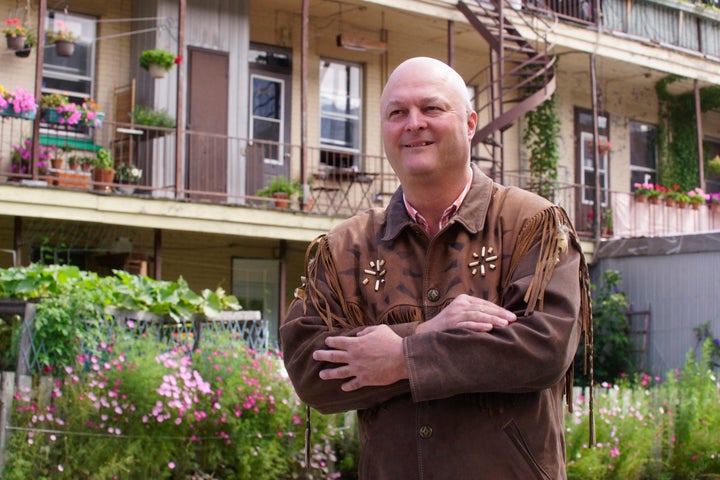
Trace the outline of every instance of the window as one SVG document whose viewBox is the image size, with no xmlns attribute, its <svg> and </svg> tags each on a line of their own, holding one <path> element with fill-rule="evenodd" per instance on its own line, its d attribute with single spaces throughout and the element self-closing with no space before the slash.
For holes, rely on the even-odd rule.
<svg viewBox="0 0 720 480">
<path fill-rule="evenodd" d="M 234 258 L 232 272 L 233 276 L 232 291 L 242 306 L 243 310 L 260 311 L 262 320 L 269 320 L 270 343 L 277 343 L 277 334 L 279 326 L 279 313 L 280 299 L 279 295 L 280 285 L 279 275 L 280 267 L 279 261 L 270 259 L 244 259 Z"/>
<path fill-rule="evenodd" d="M 360 65 L 327 60 L 322 60 L 320 67 L 320 145 L 324 148 L 321 153 L 321 163 L 339 167 L 351 167 L 357 165 L 357 154 L 360 153 L 362 89 L 361 81 L 362 69 Z"/>
<path fill-rule="evenodd" d="M 68 28 L 78 37 L 75 43 L 75 49 L 73 55 L 69 57 L 62 57 L 57 55 L 52 45 L 45 49 L 44 56 L 42 93 L 62 93 L 68 96 L 74 103 L 82 103 L 84 99 L 93 97 L 94 87 L 94 76 L 96 29 L 96 19 L 91 17 L 51 12 L 46 21 L 46 32 L 57 30 L 58 23 Z M 69 131 L 87 135 L 87 127 L 67 127 Z"/>
<path fill-rule="evenodd" d="M 595 180 L 593 135 L 588 132 L 581 132 L 581 154 L 582 176 L 582 203 L 588 205 L 594 204 L 595 199 Z M 607 206 L 608 175 L 607 176 L 608 158 L 608 153 L 600 153 L 600 160 L 598 163 L 598 175 L 601 192 L 601 202 L 602 206 Z M 606 135 L 599 135 L 601 143 L 609 141 Z"/>
<path fill-rule="evenodd" d="M 708 161 L 720 155 L 720 139 L 709 138 L 705 137 L 703 146 L 705 161 L 705 170 L 706 192 L 709 193 L 715 193 L 720 192 L 720 174 L 714 172 L 708 171 L 707 164 Z"/>
<path fill-rule="evenodd" d="M 653 125 L 640 122 L 629 121 L 630 143 L 630 156 L 631 166 L 630 188 L 633 192 L 635 183 L 657 183 L 657 150 L 656 146 L 657 136 L 657 127 Z"/>
</svg>

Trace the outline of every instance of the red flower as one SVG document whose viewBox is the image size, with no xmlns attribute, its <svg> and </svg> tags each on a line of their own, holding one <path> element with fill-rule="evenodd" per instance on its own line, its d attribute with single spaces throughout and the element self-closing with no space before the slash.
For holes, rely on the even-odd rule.
<svg viewBox="0 0 720 480">
<path fill-rule="evenodd" d="M 176 56 L 174 60 L 174 63 L 177 64 L 181 63 L 183 58 L 182 56 Z"/>
</svg>

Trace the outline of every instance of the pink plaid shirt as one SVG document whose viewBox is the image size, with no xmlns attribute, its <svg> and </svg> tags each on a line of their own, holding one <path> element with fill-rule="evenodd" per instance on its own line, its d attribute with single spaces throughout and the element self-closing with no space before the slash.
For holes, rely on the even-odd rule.
<svg viewBox="0 0 720 480">
<path fill-rule="evenodd" d="M 461 193 L 451 205 L 445 209 L 438 225 L 438 231 L 444 227 L 458 210 L 471 186 L 472 182 L 472 172 L 465 186 L 465 187 Z M 404 204 L 409 215 L 416 223 L 424 229 L 426 233 L 430 234 L 430 230 L 429 225 L 426 219 L 408 202 L 403 192 L 403 198 Z"/>
</svg>

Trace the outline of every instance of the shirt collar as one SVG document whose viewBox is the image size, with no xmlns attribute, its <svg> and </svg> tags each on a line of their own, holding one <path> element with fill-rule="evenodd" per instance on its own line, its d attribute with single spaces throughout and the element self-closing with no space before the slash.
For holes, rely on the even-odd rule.
<svg viewBox="0 0 720 480">
<path fill-rule="evenodd" d="M 455 214 L 464 200 L 472 184 L 473 178 L 473 174 L 472 169 L 468 166 L 469 171 L 470 174 L 464 188 L 458 197 L 445 209 L 438 225 L 438 231 L 445 227 L 454 214 Z M 403 201 L 408 214 L 412 220 L 418 224 L 427 233 L 429 233 L 429 226 L 427 221 L 409 202 L 406 198 L 403 191 Z"/>
</svg>

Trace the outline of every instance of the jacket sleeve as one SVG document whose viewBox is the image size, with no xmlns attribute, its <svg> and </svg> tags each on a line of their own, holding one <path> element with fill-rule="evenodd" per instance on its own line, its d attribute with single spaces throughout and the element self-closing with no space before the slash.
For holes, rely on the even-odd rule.
<svg viewBox="0 0 720 480">
<path fill-rule="evenodd" d="M 391 385 L 380 387 L 367 387 L 351 392 L 343 392 L 339 386 L 347 380 L 322 380 L 319 376 L 320 370 L 337 366 L 327 362 L 320 362 L 313 359 L 312 355 L 315 350 L 327 349 L 324 342 L 328 336 L 354 336 L 362 327 L 353 327 L 330 326 L 324 321 L 309 298 L 320 296 L 324 299 L 323 307 L 332 312 L 332 316 L 343 316 L 338 297 L 328 285 L 324 268 L 321 262 L 313 262 L 313 281 L 307 283 L 303 298 L 296 298 L 291 305 L 285 320 L 280 329 L 280 338 L 285 366 L 295 389 L 301 399 L 321 413 L 333 413 L 374 407 L 397 395 L 409 393 L 409 384 L 407 380 L 397 382 Z M 415 322 L 390 326 L 399 335 L 403 337 L 413 334 L 416 326 Z"/>
<path fill-rule="evenodd" d="M 583 316 L 587 314 L 588 300 L 583 300 L 588 290 L 583 278 L 585 270 L 583 257 L 571 226 L 568 230 L 560 229 L 558 224 L 551 228 L 551 236 L 561 231 L 569 232 L 571 242 L 554 246 L 549 258 L 546 252 L 548 236 L 541 233 L 530 237 L 524 253 L 513 268 L 503 290 L 501 305 L 519 315 L 517 321 L 505 328 L 494 329 L 490 332 L 474 332 L 462 329 L 433 332 L 406 337 L 403 344 L 408 369 L 412 396 L 416 402 L 444 398 L 463 393 L 520 393 L 542 390 L 561 382 L 571 366 L 579 343 Z M 543 277 L 541 270 L 543 264 L 551 265 L 550 274 Z M 528 297 L 537 299 L 537 308 L 527 302 Z M 545 264 L 549 259 L 553 264 Z"/>
</svg>

